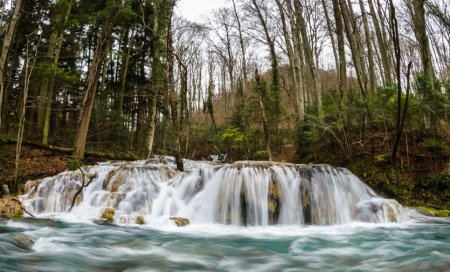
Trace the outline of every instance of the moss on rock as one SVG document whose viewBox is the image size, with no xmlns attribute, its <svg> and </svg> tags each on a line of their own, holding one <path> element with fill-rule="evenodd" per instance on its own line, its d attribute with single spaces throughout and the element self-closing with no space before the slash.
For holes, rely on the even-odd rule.
<svg viewBox="0 0 450 272">
<path fill-rule="evenodd" d="M 190 224 L 190 220 L 186 218 L 178 217 L 169 217 L 171 218 L 169 219 L 174 221 L 176 225 L 180 227 L 185 226 Z"/>
<path fill-rule="evenodd" d="M 135 223 L 141 225 L 145 224 L 145 221 L 143 216 L 137 216 L 135 220 Z"/>
<path fill-rule="evenodd" d="M 450 218 L 450 210 L 439 210 L 423 206 L 418 206 L 420 207 L 416 207 L 417 210 L 427 215 L 435 216 L 437 217 Z"/>
<path fill-rule="evenodd" d="M 106 221 L 107 222 L 113 222 L 115 215 L 115 210 L 112 208 L 104 208 L 102 210 L 100 218 Z"/>
<path fill-rule="evenodd" d="M 22 217 L 24 212 L 21 204 L 20 201 L 14 198 L 10 197 L 6 197 L 1 199 L 0 200 L 0 217 L 13 218 L 18 218 Z"/>
</svg>

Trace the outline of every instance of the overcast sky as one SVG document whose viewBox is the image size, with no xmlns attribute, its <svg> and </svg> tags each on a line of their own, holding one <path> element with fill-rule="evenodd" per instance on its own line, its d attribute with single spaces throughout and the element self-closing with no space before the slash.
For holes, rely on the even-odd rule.
<svg viewBox="0 0 450 272">
<path fill-rule="evenodd" d="M 221 7 L 226 6 L 227 0 L 182 0 L 177 4 L 177 8 L 176 10 L 177 14 L 182 16 L 191 21 L 201 22 L 203 17 L 208 14 L 211 10 Z"/>
</svg>

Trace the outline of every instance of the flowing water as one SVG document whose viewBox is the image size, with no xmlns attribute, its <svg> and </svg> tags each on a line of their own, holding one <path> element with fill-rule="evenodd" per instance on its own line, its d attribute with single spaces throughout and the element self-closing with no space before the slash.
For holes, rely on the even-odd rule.
<svg viewBox="0 0 450 272">
<path fill-rule="evenodd" d="M 450 266 L 450 221 L 423 216 L 413 210 L 404 208 L 395 201 L 381 198 L 348 170 L 322 165 L 299 165 L 259 162 L 241 162 L 225 165 L 186 161 L 187 172 L 181 174 L 175 170 L 172 162 L 165 159 L 156 161 L 142 161 L 130 163 L 110 163 L 84 168 L 82 172 L 69 172 L 26 184 L 27 194 L 21 197 L 27 210 L 35 214 L 37 218 L 0 219 L 0 271 L 403 271 L 447 271 Z M 115 217 L 112 223 L 98 219 L 105 208 L 115 209 Z M 170 216 L 190 218 L 191 224 L 184 227 L 177 227 Z M 84 180 L 90 183 L 76 199 L 76 206 L 70 211 L 72 200 Z M 146 222 L 142 225 L 134 223 L 139 216 Z"/>
</svg>

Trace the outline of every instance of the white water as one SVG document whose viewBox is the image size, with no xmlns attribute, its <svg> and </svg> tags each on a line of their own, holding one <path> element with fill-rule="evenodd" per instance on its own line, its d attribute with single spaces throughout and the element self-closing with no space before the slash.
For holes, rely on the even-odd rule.
<svg viewBox="0 0 450 272">
<path fill-rule="evenodd" d="M 151 160 L 128 163 L 110 163 L 84 168 L 83 172 L 97 175 L 89 186 L 83 190 L 82 197 L 72 211 L 68 211 L 74 195 L 81 185 L 82 177 L 80 171 L 62 173 L 54 177 L 45 178 L 40 182 L 27 184 L 28 192 L 22 198 L 27 210 L 35 214 L 56 214 L 60 217 L 86 219 L 99 218 L 103 208 L 112 207 L 116 212 L 115 223 L 134 223 L 136 216 L 144 216 L 146 224 L 154 226 L 167 225 L 170 216 L 177 216 L 189 218 L 193 224 L 222 224 L 259 226 L 276 225 L 323 225 L 346 224 L 356 221 L 384 223 L 405 221 L 406 217 L 402 207 L 396 201 L 381 198 L 348 170 L 324 165 L 299 165 L 263 162 L 239 162 L 232 164 L 220 165 L 200 162 L 186 161 L 185 166 L 187 170 L 182 173 L 175 170 L 171 162 Z"/>
</svg>

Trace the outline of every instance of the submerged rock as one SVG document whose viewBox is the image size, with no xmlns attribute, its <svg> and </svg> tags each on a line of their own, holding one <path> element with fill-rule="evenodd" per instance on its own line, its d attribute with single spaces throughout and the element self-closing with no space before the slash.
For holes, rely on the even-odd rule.
<svg viewBox="0 0 450 272">
<path fill-rule="evenodd" d="M 18 233 L 13 236 L 13 240 L 16 245 L 21 248 L 26 249 L 31 249 L 34 244 L 34 240 L 32 238 L 27 235 L 23 233 Z"/>
<path fill-rule="evenodd" d="M 18 218 L 22 217 L 24 212 L 21 204 L 20 201 L 14 198 L 10 197 L 6 197 L 1 199 L 0 200 L 0 217 L 13 218 Z"/>
<path fill-rule="evenodd" d="M 104 208 L 102 210 L 100 218 L 106 221 L 107 222 L 113 222 L 115 215 L 115 210 L 112 208 Z"/>
<path fill-rule="evenodd" d="M 185 226 L 190 224 L 190 220 L 186 218 L 178 217 L 170 217 L 170 220 L 173 220 L 178 227 L 180 227 Z"/>
</svg>

